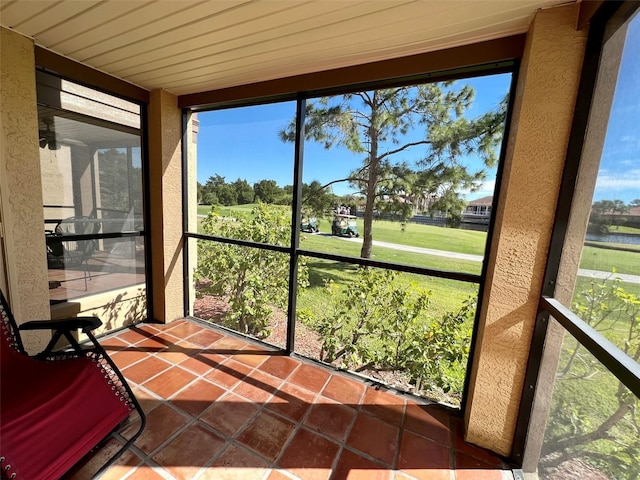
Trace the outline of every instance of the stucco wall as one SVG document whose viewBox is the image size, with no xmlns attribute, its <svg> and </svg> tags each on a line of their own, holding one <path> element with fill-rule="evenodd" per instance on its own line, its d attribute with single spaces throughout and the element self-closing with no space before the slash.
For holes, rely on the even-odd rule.
<svg viewBox="0 0 640 480">
<path fill-rule="evenodd" d="M 528 350 L 541 289 L 572 118 L 586 40 L 586 32 L 575 30 L 578 6 L 571 5 L 538 12 L 530 28 L 519 75 L 510 134 L 492 244 L 468 399 L 465 417 L 468 441 L 506 455 L 510 454 L 528 357 Z"/>
<path fill-rule="evenodd" d="M 607 39 L 599 66 L 596 89 L 590 106 L 588 132 L 585 138 L 565 237 L 555 290 L 554 297 L 567 306 L 571 305 L 590 215 L 592 202 L 613 101 L 627 31 L 626 24 Z M 553 397 L 553 392 L 562 343 L 566 330 L 551 317 L 548 327 L 535 395 L 523 461 L 524 473 L 537 471 L 540 454 Z"/>
<path fill-rule="evenodd" d="M 182 154 L 181 150 L 182 122 L 182 114 L 177 105 L 177 97 L 163 90 L 151 91 L 148 126 L 149 130 L 150 189 L 151 199 L 149 211 L 151 218 L 153 309 L 154 320 L 165 322 L 184 316 L 182 236 L 183 227 L 182 212 Z"/>
<path fill-rule="evenodd" d="M 6 256 L 6 265 L 11 306 L 18 323 L 33 319 L 49 319 L 49 305 L 41 178 L 38 145 L 38 132 L 33 41 L 0 26 L 0 133 L 2 140 L 0 147 L 0 193 L 2 201 Z M 31 352 L 46 344 L 47 334 L 30 334 L 24 336 L 25 347 Z"/>
<path fill-rule="evenodd" d="M 114 329 L 145 318 L 145 287 L 141 285 L 106 294 L 96 295 L 57 305 L 50 310 L 44 225 L 42 177 L 47 178 L 51 171 L 41 171 L 41 153 L 48 162 L 47 152 L 52 151 L 39 149 L 38 136 L 36 77 L 33 41 L 5 28 L 0 28 L 0 133 L 2 140 L 0 144 L 0 190 L 8 290 L 12 309 L 19 323 L 33 319 L 61 318 L 79 315 L 98 315 L 105 324 L 97 333 L 103 333 L 107 328 Z M 24 344 L 30 352 L 34 353 L 44 347 L 50 336 L 49 332 L 23 332 Z M 83 183 L 90 182 L 88 168 L 83 176 Z M 82 205 L 83 212 L 88 213 L 92 205 Z M 57 204 L 71 204 L 73 201 L 51 202 Z M 61 156 L 64 149 L 56 152 Z"/>
<path fill-rule="evenodd" d="M 99 336 L 120 328 L 144 321 L 147 317 L 147 306 L 146 289 L 144 283 L 84 297 L 68 302 L 58 304 L 51 306 L 51 316 L 55 319 L 61 319 L 79 316 L 96 316 L 102 321 L 102 325 L 93 331 L 94 335 Z M 87 340 L 83 334 L 79 334 L 80 340 Z"/>
</svg>

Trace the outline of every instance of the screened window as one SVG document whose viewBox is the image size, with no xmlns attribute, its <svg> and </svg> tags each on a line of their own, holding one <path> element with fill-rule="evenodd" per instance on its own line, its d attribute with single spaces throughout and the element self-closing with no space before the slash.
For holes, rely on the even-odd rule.
<svg viewBox="0 0 640 480">
<path fill-rule="evenodd" d="M 143 187 L 140 118 L 140 106 L 43 73 L 38 71 L 38 101 L 39 139 L 45 225 L 43 233 L 46 237 L 50 303 L 62 303 L 104 292 L 119 290 L 119 298 L 138 298 L 130 320 L 146 318 L 145 278 Z"/>
<path fill-rule="evenodd" d="M 189 261 L 193 272 L 193 315 L 271 344 L 393 386 L 458 406 L 462 395 L 484 261 L 508 105 L 511 73 L 454 81 L 368 89 L 286 102 L 198 111 L 198 153 L 191 152 L 188 178 L 198 178 L 189 185 L 198 192 L 189 207 L 191 217 L 197 216 L 197 231 L 191 228 L 187 235 L 197 239 L 197 252 L 190 241 Z M 468 205 L 482 198 L 482 215 L 468 215 Z"/>
</svg>

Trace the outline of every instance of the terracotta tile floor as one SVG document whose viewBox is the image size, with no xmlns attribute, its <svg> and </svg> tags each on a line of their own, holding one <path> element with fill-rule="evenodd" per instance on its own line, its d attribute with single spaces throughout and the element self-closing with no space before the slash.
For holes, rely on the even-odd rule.
<svg viewBox="0 0 640 480">
<path fill-rule="evenodd" d="M 107 480 L 119 479 L 314 480 L 462 480 L 513 480 L 513 475 L 498 458 L 463 441 L 460 420 L 441 406 L 419 404 L 409 397 L 390 393 L 311 363 L 281 355 L 264 347 L 224 333 L 193 320 L 179 320 L 167 325 L 141 325 L 104 339 L 102 343 L 128 380 L 147 415 L 147 427 L 134 446 L 100 478 Z M 90 479 L 97 469 L 117 446 L 117 441 L 112 439 L 73 469 L 64 480 Z"/>
</svg>

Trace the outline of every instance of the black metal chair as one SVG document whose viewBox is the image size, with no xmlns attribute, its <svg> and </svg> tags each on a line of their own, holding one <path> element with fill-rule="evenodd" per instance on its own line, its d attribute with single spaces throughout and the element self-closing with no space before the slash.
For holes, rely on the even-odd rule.
<svg viewBox="0 0 640 480">
<path fill-rule="evenodd" d="M 145 427 L 145 414 L 121 373 L 91 332 L 102 323 L 95 317 L 72 318 L 63 320 L 26 322 L 18 327 L 3 295 L 0 290 L 0 390 L 2 394 L 0 405 L 0 479 L 49 480 L 59 478 L 87 454 L 117 432 L 129 428 L 139 421 L 139 427 L 117 452 L 101 467 L 94 477 L 98 477 L 133 444 Z M 44 329 L 53 331 L 52 339 L 43 351 L 32 358 L 24 350 L 19 331 Z M 89 339 L 89 344 L 80 344 L 72 333 L 80 329 Z M 54 348 L 64 336 L 70 346 L 59 351 Z"/>
<path fill-rule="evenodd" d="M 101 223 L 99 220 L 85 216 L 75 216 L 66 218 L 59 222 L 55 228 L 55 235 L 47 237 L 49 246 L 48 257 L 49 268 L 72 268 L 79 267 L 83 268 L 85 291 L 87 290 L 87 279 L 92 279 L 88 263 L 98 246 L 98 239 L 85 239 L 65 240 L 64 236 L 93 235 L 98 234 L 101 228 Z"/>
</svg>

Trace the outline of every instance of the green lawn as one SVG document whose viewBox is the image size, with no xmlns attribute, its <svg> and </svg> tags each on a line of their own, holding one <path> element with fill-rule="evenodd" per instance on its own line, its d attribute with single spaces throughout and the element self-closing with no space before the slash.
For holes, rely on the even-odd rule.
<svg viewBox="0 0 640 480">
<path fill-rule="evenodd" d="M 486 232 L 480 232 L 409 223 L 403 232 L 400 223 L 388 221 L 375 221 L 373 225 L 373 238 L 377 241 L 449 251 L 459 253 L 483 255 L 487 236 Z M 405 252 L 374 246 L 372 259 L 420 266 L 428 268 L 459 271 L 467 273 L 480 273 L 481 267 L 480 263 L 435 256 Z M 640 249 L 635 252 L 584 246 L 580 267 L 586 269 L 610 272 L 614 266 L 617 272 L 640 275 Z M 361 245 L 322 235 L 302 235 L 304 239 L 301 245 L 303 249 L 358 257 L 360 252 Z M 240 212 L 248 213 L 256 206 L 254 204 L 226 207 L 218 207 L 218 211 L 225 216 L 232 216 Z M 320 232 L 330 232 L 330 220 L 320 219 Z M 210 210 L 210 206 L 200 205 L 198 209 L 198 215 L 206 215 Z M 363 232 L 362 219 L 357 219 L 358 229 Z M 200 226 L 201 218 L 198 222 L 198 232 L 203 233 Z M 631 247 L 624 244 L 623 249 Z M 603 244 L 610 247 L 615 244 Z"/>
<path fill-rule="evenodd" d="M 478 292 L 478 284 L 405 273 L 400 273 L 397 282 L 407 288 L 413 288 L 427 290 L 432 292 L 429 312 L 432 317 L 441 317 L 444 313 L 460 309 L 464 300 Z M 358 267 L 355 265 L 306 257 L 306 261 L 309 271 L 309 278 L 310 284 L 308 288 L 299 292 L 298 308 L 305 309 L 317 316 L 321 315 L 325 312 L 327 297 L 323 290 L 324 282 L 331 280 L 339 285 L 344 286 L 351 281 Z"/>
<path fill-rule="evenodd" d="M 376 221 L 373 227 L 374 239 L 385 242 L 439 249 L 462 253 L 482 255 L 487 233 L 414 224 L 409 224 L 403 233 L 398 222 Z M 476 262 L 402 251 L 383 247 L 373 246 L 371 259 L 435 269 L 477 274 L 481 273 L 482 262 Z M 588 246 L 584 248 L 580 268 L 610 272 L 614 266 L 619 273 L 640 274 L 640 255 L 634 252 L 614 250 Z M 339 283 L 347 282 L 354 267 L 349 265 L 312 259 L 308 259 L 312 281 L 311 287 L 301 300 L 301 305 L 317 311 L 322 310 L 322 278 L 330 278 Z M 436 308 L 442 312 L 460 305 L 461 301 L 473 291 L 477 291 L 477 287 L 460 282 L 403 274 L 402 277 L 418 283 L 421 287 L 433 290 L 438 303 L 443 303 Z M 361 244 L 326 235 L 301 234 L 301 249 L 358 257 L 360 253 Z M 221 214 L 228 216 L 242 212 L 250 212 L 255 205 L 243 205 L 219 209 Z M 576 291 L 581 291 L 587 285 L 589 280 L 585 278 L 579 278 Z M 320 224 L 321 231 L 330 230 L 330 222 L 323 218 Z M 626 284 L 628 290 L 640 294 L 640 285 Z M 199 214 L 205 215 L 211 208 L 206 206 L 198 206 Z M 362 220 L 358 219 L 359 226 L 362 232 Z M 318 304 L 317 308 L 311 304 Z"/>
<path fill-rule="evenodd" d="M 631 227 L 622 225 L 623 226 L 615 227 L 610 227 L 609 231 L 611 234 L 622 233 L 639 234 L 640 236 L 640 228 Z"/>
<path fill-rule="evenodd" d="M 372 232 L 374 240 L 384 242 L 427 248 L 443 250 L 460 253 L 479 255 L 483 255 L 487 236 L 486 232 L 446 228 L 436 226 L 407 223 L 403 232 L 400 222 L 379 220 L 373 222 Z M 331 229 L 331 220 L 321 219 L 319 226 L 321 232 L 329 233 Z M 356 222 L 361 236 L 364 230 L 363 220 L 359 217 Z"/>
<path fill-rule="evenodd" d="M 408 223 L 403 231 L 400 223 L 386 220 L 375 220 L 373 224 L 373 239 L 381 242 L 394 243 L 414 247 L 431 248 L 437 250 L 475 255 L 483 255 L 487 236 L 486 232 L 479 232 L 454 228 L 445 228 L 432 225 L 420 225 L 416 223 Z M 331 221 L 326 219 L 320 219 L 320 232 L 331 233 Z M 364 231 L 364 221 L 359 217 L 356 221 L 361 236 Z"/>
<path fill-rule="evenodd" d="M 589 246 L 612 249 L 631 250 L 640 252 L 640 245 L 628 244 L 623 243 L 605 242 L 587 241 Z"/>
<path fill-rule="evenodd" d="M 611 272 L 614 267 L 618 273 L 633 274 L 640 275 L 640 252 L 633 252 L 585 246 L 583 250 L 580 267 L 586 269 Z"/>
<path fill-rule="evenodd" d="M 486 232 L 447 228 L 429 225 L 407 224 L 404 232 L 398 222 L 382 221 L 374 221 L 372 230 L 374 240 L 413 246 L 436 249 L 468 254 L 483 255 L 487 236 Z M 359 218 L 358 227 L 362 231 L 362 222 Z"/>
<path fill-rule="evenodd" d="M 373 224 L 373 238 L 378 241 L 478 255 L 483 255 L 487 233 L 413 224 L 408 224 L 403 232 L 398 222 L 378 221 Z M 312 258 L 306 258 L 309 273 L 310 287 L 298 291 L 297 309 L 308 313 L 317 318 L 327 313 L 330 301 L 323 289 L 325 281 L 331 280 L 340 286 L 345 286 L 353 280 L 357 269 L 355 265 Z M 477 294 L 479 285 L 405 273 L 401 273 L 396 282 L 406 288 L 419 288 L 431 291 L 431 302 L 425 318 L 438 318 L 448 312 L 457 311 L 468 297 Z M 371 259 L 409 265 L 416 265 L 428 268 L 479 274 L 483 263 L 401 251 L 374 245 Z M 633 252 L 587 246 L 583 252 L 580 268 L 610 272 L 614 266 L 618 273 L 640 274 L 640 252 Z M 360 253 L 361 244 L 326 235 L 301 234 L 301 249 L 357 257 Z M 599 329 L 615 343 L 622 346 L 628 326 L 621 324 L 603 323 Z M 250 212 L 254 204 L 218 209 L 222 215 L 232 217 L 240 212 Z M 588 288 L 590 279 L 579 276 L 576 286 L 576 296 Z M 623 287 L 626 291 L 640 296 L 640 284 L 624 283 Z M 330 232 L 330 220 L 322 219 L 320 225 L 321 232 Z M 197 212 L 204 216 L 210 211 L 210 207 L 200 206 Z M 568 389 L 559 395 L 571 399 L 574 394 Z M 609 390 L 612 386 L 607 379 L 601 388 Z M 362 234 L 362 220 L 358 218 L 358 226 Z"/>
<path fill-rule="evenodd" d="M 413 224 L 407 224 L 403 232 L 400 222 L 384 221 L 373 221 L 373 234 L 374 240 L 411 246 L 436 249 L 460 253 L 479 255 L 483 255 L 487 236 L 486 232 L 480 232 L 467 230 L 446 228 L 436 226 Z M 256 204 L 243 205 L 226 207 L 217 207 L 220 214 L 224 216 L 231 216 L 238 213 L 250 213 Z M 319 220 L 320 231 L 324 233 L 331 233 L 331 219 L 323 218 Z M 204 205 L 198 205 L 198 215 L 207 215 L 212 208 Z M 356 219 L 361 236 L 364 228 L 362 219 Z"/>
<path fill-rule="evenodd" d="M 459 271 L 464 273 L 481 274 L 482 262 L 469 261 L 402 251 L 384 247 L 373 246 L 371 260 L 384 261 L 441 270 Z M 306 235 L 299 245 L 301 249 L 356 257 L 360 257 L 361 243 L 351 242 L 335 237 L 319 235 Z"/>
</svg>

